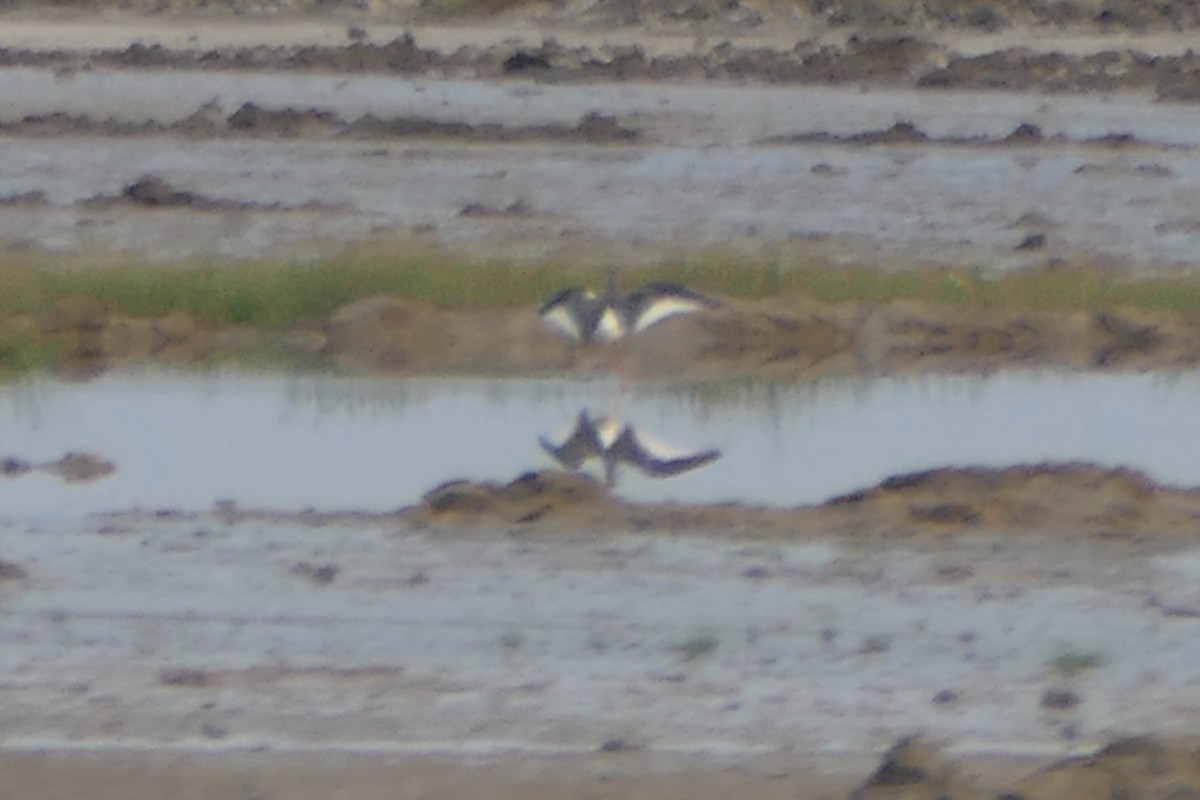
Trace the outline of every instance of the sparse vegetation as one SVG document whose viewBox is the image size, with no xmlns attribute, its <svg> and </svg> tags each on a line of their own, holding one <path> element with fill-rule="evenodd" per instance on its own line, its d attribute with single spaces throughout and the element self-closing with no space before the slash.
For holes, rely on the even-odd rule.
<svg viewBox="0 0 1200 800">
<path fill-rule="evenodd" d="M 1076 677 L 1100 666 L 1104 663 L 1103 655 L 1098 651 L 1070 647 L 1059 650 L 1048 662 L 1049 669 L 1057 678 L 1068 679 Z"/>
<path fill-rule="evenodd" d="M 7 333 L 0 329 L 0 379 L 14 377 L 27 373 L 55 360 L 57 355 L 51 345 L 27 334 Z"/>
<path fill-rule="evenodd" d="M 698 632 L 685 640 L 675 648 L 680 653 L 683 661 L 692 661 L 711 654 L 717 650 L 720 643 L 718 637 L 710 632 Z"/>
</svg>

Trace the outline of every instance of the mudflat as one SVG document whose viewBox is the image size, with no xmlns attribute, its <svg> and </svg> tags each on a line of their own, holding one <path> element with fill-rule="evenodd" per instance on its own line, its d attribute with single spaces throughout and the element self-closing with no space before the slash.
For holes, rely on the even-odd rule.
<svg viewBox="0 0 1200 800">
<path fill-rule="evenodd" d="M 1192 540 L 1200 510 L 1196 493 L 1111 464 L 1035 463 L 905 473 L 815 506 L 633 504 L 590 478 L 547 470 L 490 482 L 473 475 L 433 476 L 421 501 L 391 513 L 218 505 L 4 518 L 0 533 L 0 788 L 21 797 L 691 797 L 1169 797 L 1200 791 L 1195 765 L 1197 569 Z M 623 357 L 630 380 L 804 382 L 845 375 L 920 375 L 1025 369 L 1121 372 L 1192 370 L 1200 356 L 1200 321 L 1185 308 L 1023 309 L 987 303 L 989 280 L 1019 270 L 1140 277 L 1193 275 L 1200 234 L 1193 198 L 1200 144 L 1200 62 L 1190 48 L 1200 19 L 1186 4 L 961 2 L 574 2 L 477 9 L 433 0 L 363 4 L 131 2 L 120 8 L 15 2 L 0 15 L 0 250 L 20 270 L 105 269 L 134 262 L 165 270 L 202 261 L 217 270 L 425 250 L 462 260 L 619 266 L 632 283 L 643 266 L 708 253 L 795 268 L 945 269 L 959 303 L 725 297 L 721 308 L 669 321 L 641 336 Z M 291 359 L 394 378 L 454 372 L 553 377 L 605 370 L 612 355 L 565 342 L 540 326 L 535 307 L 444 307 L 409 297 L 361 298 L 279 332 L 215 323 L 193 313 L 140 314 L 82 296 L 0 318 L 0 331 L 54 350 L 54 367 L 70 380 L 153 365 L 200 366 L 269 345 Z M 71 481 L 72 490 L 98 493 L 120 464 L 86 451 L 10 454 L 5 481 Z"/>
</svg>

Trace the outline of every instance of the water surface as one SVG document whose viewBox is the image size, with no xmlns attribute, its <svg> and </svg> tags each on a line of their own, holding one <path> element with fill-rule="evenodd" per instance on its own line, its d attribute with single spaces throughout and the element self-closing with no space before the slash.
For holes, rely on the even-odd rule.
<svg viewBox="0 0 1200 800">
<path fill-rule="evenodd" d="M 626 398 L 608 381 L 429 378 L 405 380 L 169 373 L 113 374 L 85 384 L 34 380 L 0 388 L 0 455 L 47 462 L 71 450 L 89 450 L 117 462 L 115 474 L 89 484 L 68 484 L 43 473 L 0 480 L 0 506 L 7 517 L 134 508 L 203 509 L 222 499 L 268 509 L 390 510 L 414 503 L 430 488 L 450 479 L 509 481 L 524 471 L 554 467 L 538 438 L 562 439 L 581 412 L 619 417 L 643 435 L 683 452 L 719 449 L 719 460 L 673 478 L 648 478 L 628 466 L 618 471 L 616 492 L 635 501 L 730 502 L 787 506 L 816 503 L 875 483 L 894 474 L 939 467 L 1077 460 L 1142 469 L 1159 482 L 1200 486 L 1200 461 L 1195 454 L 1200 435 L 1200 373 L 1112 375 L 1011 372 L 986 377 L 958 376 L 829 381 L 803 386 L 756 384 L 693 388 L 643 387 Z"/>
</svg>

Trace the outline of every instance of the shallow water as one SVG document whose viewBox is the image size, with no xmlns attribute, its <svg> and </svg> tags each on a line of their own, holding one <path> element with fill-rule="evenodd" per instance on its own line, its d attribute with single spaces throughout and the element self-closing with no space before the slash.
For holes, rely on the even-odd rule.
<svg viewBox="0 0 1200 800">
<path fill-rule="evenodd" d="M 675 477 L 648 478 L 627 464 L 617 469 L 617 494 L 637 501 L 724 502 L 789 506 L 819 503 L 839 494 L 870 486 L 894 474 L 939 467 L 1077 460 L 1141 469 L 1162 483 L 1200 486 L 1195 444 L 1200 438 L 1200 374 L 1069 374 L 1010 372 L 993 375 L 826 381 L 809 387 L 761 384 L 697 387 L 642 387 L 625 399 L 610 381 L 432 378 L 399 380 L 171 373 L 111 374 L 86 384 L 33 380 L 0 388 L 0 454 L 36 462 L 53 460 L 72 450 L 92 451 L 116 462 L 116 473 L 88 484 L 68 484 L 51 475 L 35 474 L 0 480 L 0 507 L 9 519 L 132 508 L 204 509 L 223 499 L 258 508 L 385 511 L 412 504 L 432 487 L 451 479 L 510 481 L 524 471 L 554 467 L 538 440 L 563 441 L 581 411 L 624 419 L 646 441 L 658 440 L 677 454 L 717 449 L 721 458 Z"/>
<path fill-rule="evenodd" d="M 1200 180 L 1200 109 L 1128 95 L 1045 100 L 1038 96 L 998 93 L 849 92 L 821 87 L 664 86 L 644 85 L 546 86 L 516 82 L 428 81 L 383 76 L 253 75 L 222 73 L 95 71 L 62 78 L 47 70 L 0 70 L 1 122 L 57 113 L 130 123 L 179 121 L 211 100 L 224 116 L 250 101 L 267 108 L 321 109 L 351 120 L 365 114 L 480 124 L 575 126 L 586 113 L 604 113 L 643 135 L 635 143 L 570 145 L 557 140 L 463 144 L 447 138 L 388 140 L 263 139 L 199 140 L 181 135 L 0 136 L 0 198 L 38 190 L 46 202 L 10 208 L 0 218 L 0 244 L 59 252 L 126 252 L 158 262 L 201 257 L 247 258 L 334 249 L 382 233 L 425 232 L 443 246 L 472 248 L 487 240 L 554 242 L 582 237 L 620 245 L 727 246 L 732 240 L 772 244 L 819 236 L 861 242 L 903 261 L 985 265 L 990 271 L 1027 266 L 1038 256 L 1088 253 L 1144 268 L 1172 265 L 1191 270 L 1200 238 L 1195 199 Z M 909 120 L 933 137 L 1004 137 L 1024 122 L 1073 141 L 1128 133 L 1143 143 L 1132 147 L 1095 147 L 1056 143 L 998 148 L 937 143 L 861 147 L 832 144 L 765 145 L 771 138 L 823 131 L 841 135 L 884 129 Z M 123 206 L 99 209 L 82 202 L 97 195 L 112 197 L 148 172 L 211 200 L 258 206 L 222 212 Z M 461 216 L 471 203 L 496 211 L 518 204 L 526 215 Z M 1012 250 L 1034 231 L 1045 234 L 1047 250 L 1038 254 Z"/>
</svg>

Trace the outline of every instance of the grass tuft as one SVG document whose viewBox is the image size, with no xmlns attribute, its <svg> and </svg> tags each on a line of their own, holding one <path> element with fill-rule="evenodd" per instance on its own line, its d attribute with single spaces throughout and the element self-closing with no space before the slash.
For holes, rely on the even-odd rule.
<svg viewBox="0 0 1200 800">
<path fill-rule="evenodd" d="M 1064 679 L 1070 679 L 1102 666 L 1104 662 L 1104 656 L 1097 651 L 1074 648 L 1064 648 L 1055 655 L 1048 663 L 1050 670 L 1058 677 Z"/>
<path fill-rule="evenodd" d="M 702 632 L 689 637 L 675 648 L 680 654 L 683 660 L 689 662 L 714 653 L 719 647 L 719 639 L 714 633 Z"/>
<path fill-rule="evenodd" d="M 7 333 L 0 331 L 0 379 L 11 379 L 41 369 L 47 364 L 56 362 L 58 355 L 50 344 L 23 333 Z"/>
</svg>

